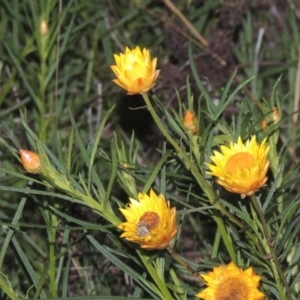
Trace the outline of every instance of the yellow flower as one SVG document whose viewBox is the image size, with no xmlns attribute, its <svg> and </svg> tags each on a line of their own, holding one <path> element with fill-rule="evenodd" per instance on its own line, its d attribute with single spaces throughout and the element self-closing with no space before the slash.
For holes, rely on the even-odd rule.
<svg viewBox="0 0 300 300">
<path fill-rule="evenodd" d="M 182 121 L 185 128 L 193 134 L 197 134 L 198 132 L 198 127 L 197 129 L 198 123 L 198 121 L 196 116 L 194 112 L 190 110 L 187 110 Z"/>
<path fill-rule="evenodd" d="M 138 198 L 139 200 L 130 199 L 130 203 L 128 207 L 120 210 L 125 217 L 127 222 L 122 223 L 117 227 L 125 232 L 120 236 L 132 242 L 139 244 L 141 248 L 150 250 L 157 249 L 163 249 L 167 247 L 179 229 L 176 225 L 176 207 L 170 208 L 170 203 L 166 201 L 163 195 L 157 196 L 152 189 L 149 196 L 143 193 L 139 193 Z"/>
<path fill-rule="evenodd" d="M 218 267 L 213 268 L 213 271 L 201 276 L 208 286 L 208 287 L 201 292 L 196 295 L 196 297 L 201 298 L 205 300 L 221 300 L 225 299 L 244 300 L 260 300 L 264 299 L 264 294 L 258 290 L 258 288 L 261 277 L 254 272 L 252 266 L 244 271 L 240 269 L 232 262 L 227 265 L 222 265 Z"/>
<path fill-rule="evenodd" d="M 20 149 L 19 152 L 20 150 L 21 161 L 25 170 L 31 173 L 39 173 L 41 168 L 41 165 L 39 156 L 37 153 L 27 150 Z"/>
<path fill-rule="evenodd" d="M 114 54 L 116 65 L 112 65 L 111 67 L 117 78 L 113 80 L 115 83 L 124 89 L 131 95 L 136 94 L 140 94 L 148 92 L 154 85 L 157 78 L 159 74 L 160 70 L 156 70 L 157 58 L 151 59 L 150 55 L 149 50 L 145 48 L 141 51 L 141 50 L 138 46 L 132 50 L 126 47 L 125 53 L 121 53 L 118 55 Z"/>
<path fill-rule="evenodd" d="M 241 194 L 242 199 L 253 194 L 267 182 L 266 174 L 268 170 L 270 162 L 267 159 L 267 155 L 270 147 L 265 145 L 266 140 L 265 138 L 259 146 L 256 141 L 256 136 L 254 136 L 244 144 L 243 144 L 240 136 L 237 143 L 231 143 L 229 147 L 221 146 L 221 153 L 214 150 L 214 156 L 210 156 L 215 165 L 207 164 L 210 170 L 209 174 L 218 177 L 217 182 L 230 192 Z"/>
</svg>

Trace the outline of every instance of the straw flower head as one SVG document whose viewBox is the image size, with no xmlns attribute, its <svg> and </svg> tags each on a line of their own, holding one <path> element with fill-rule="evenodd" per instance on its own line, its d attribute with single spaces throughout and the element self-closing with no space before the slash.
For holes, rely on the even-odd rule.
<svg viewBox="0 0 300 300">
<path fill-rule="evenodd" d="M 157 58 L 151 59 L 150 55 L 149 50 L 145 48 L 142 50 L 137 46 L 136 48 L 131 50 L 126 47 L 125 52 L 126 53 L 114 54 L 115 62 L 116 64 L 111 66 L 111 68 L 117 77 L 118 78 L 113 80 L 115 83 L 127 91 L 128 94 L 132 95 L 136 94 L 140 94 L 148 92 L 154 85 L 157 78 L 159 74 L 160 70 L 156 70 Z"/>
<path fill-rule="evenodd" d="M 41 169 L 41 164 L 40 159 L 38 154 L 34 152 L 28 150 L 20 149 L 20 155 L 22 164 L 25 170 L 31 173 L 39 173 Z"/>
<path fill-rule="evenodd" d="M 149 195 L 143 193 L 139 193 L 138 200 L 131 199 L 128 207 L 120 210 L 125 217 L 127 222 L 122 223 L 117 227 L 125 232 L 120 236 L 132 242 L 139 244 L 141 248 L 150 250 L 166 248 L 178 231 L 178 227 L 176 225 L 176 207 L 170 208 L 169 202 L 161 195 L 157 196 L 152 189 Z"/>
<path fill-rule="evenodd" d="M 270 147 L 265 145 L 266 139 L 259 145 L 256 141 L 256 136 L 254 136 L 244 144 L 243 144 L 240 136 L 237 143 L 231 143 L 229 147 L 225 146 L 221 146 L 221 153 L 216 150 L 211 158 L 215 165 L 207 164 L 210 170 L 209 174 L 218 177 L 217 182 L 230 192 L 240 194 L 242 199 L 253 194 L 267 182 L 266 174 L 268 170 L 270 161 L 266 158 Z"/>
<path fill-rule="evenodd" d="M 196 295 L 196 297 L 206 300 L 221 300 L 225 299 L 244 300 L 260 300 L 264 299 L 264 293 L 260 292 L 258 288 L 261 277 L 257 275 L 254 271 L 252 267 L 249 268 L 244 271 L 240 269 L 232 262 L 227 265 L 222 265 L 218 267 L 213 268 L 213 271 L 201 276 L 207 285 L 208 287 L 201 292 Z"/>
</svg>

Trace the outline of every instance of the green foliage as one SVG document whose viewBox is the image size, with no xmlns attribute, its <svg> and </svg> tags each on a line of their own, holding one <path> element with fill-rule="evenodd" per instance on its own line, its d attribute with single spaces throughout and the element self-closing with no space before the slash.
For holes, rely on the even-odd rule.
<svg viewBox="0 0 300 300">
<path fill-rule="evenodd" d="M 171 8 L 170 1 L 57 1 L 15 1 L 2 0 L 0 6 L 0 191 L 0 225 L 0 299 L 193 299 L 205 286 L 198 275 L 211 271 L 214 267 L 234 261 L 242 270 L 252 266 L 261 277 L 260 289 L 268 299 L 299 299 L 300 288 L 299 277 L 300 238 L 299 229 L 299 124 L 298 120 L 299 100 L 299 12 L 288 4 L 283 8 L 277 3 L 272 4 L 272 8 L 231 6 L 230 1 L 172 1 L 176 9 Z M 259 143 L 265 138 L 270 146 L 268 157 L 270 164 L 267 184 L 250 197 L 241 200 L 239 195 L 225 191 L 207 171 L 213 152 L 241 137 L 244 142 L 255 134 Z M 151 188 L 160 193 L 176 207 L 179 230 L 170 249 L 147 251 L 122 238 L 118 225 L 125 220 L 119 209 L 127 206 L 128 198 L 137 199 L 139 193 L 148 193 Z M 157 57 L 161 73 L 153 90 L 142 97 L 128 96 L 111 82 L 113 54 L 137 46 L 149 48 L 153 57 Z M 25 173 L 19 157 L 19 149 L 29 149 L 38 153 L 41 161 L 40 174 Z M 186 129 L 182 121 L 188 108 L 196 114 L 199 133 L 194 135 Z M 130 126 L 147 110 L 151 125 L 145 120 L 135 126 Z M 190 26 L 209 41 L 208 46 L 203 45 Z M 230 50 L 226 43 L 230 38 L 232 43 Z M 126 124 L 122 123 L 124 117 L 128 117 Z M 176 10 L 184 13 L 181 18 Z M 219 34 L 217 41 L 214 32 Z"/>
</svg>

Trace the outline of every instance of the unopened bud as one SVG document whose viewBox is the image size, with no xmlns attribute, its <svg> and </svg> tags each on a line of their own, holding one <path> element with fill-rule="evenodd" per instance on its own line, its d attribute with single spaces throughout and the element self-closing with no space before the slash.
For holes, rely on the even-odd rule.
<svg viewBox="0 0 300 300">
<path fill-rule="evenodd" d="M 267 127 L 267 123 L 266 119 L 263 119 L 261 123 L 261 127 L 264 131 Z"/>
<path fill-rule="evenodd" d="M 278 110 L 277 107 L 273 107 L 272 110 L 272 115 L 273 121 L 274 123 L 278 123 L 280 120 L 280 115 Z"/>
<path fill-rule="evenodd" d="M 185 128 L 189 131 L 194 134 L 197 134 L 198 132 L 198 121 L 196 116 L 195 113 L 190 110 L 187 110 L 182 121 Z"/>
<path fill-rule="evenodd" d="M 41 168 L 41 165 L 39 156 L 37 153 L 27 150 L 20 149 L 20 154 L 22 163 L 25 170 L 31 173 L 39 173 Z"/>
<path fill-rule="evenodd" d="M 261 124 L 261 128 L 265 130 L 268 126 L 268 125 L 273 123 L 275 124 L 279 122 L 281 117 L 280 116 L 279 112 L 277 108 L 278 107 L 273 107 L 271 112 L 262 120 Z"/>
<path fill-rule="evenodd" d="M 43 19 L 40 23 L 39 31 L 42 36 L 45 36 L 48 32 L 48 23 L 44 20 Z"/>
</svg>

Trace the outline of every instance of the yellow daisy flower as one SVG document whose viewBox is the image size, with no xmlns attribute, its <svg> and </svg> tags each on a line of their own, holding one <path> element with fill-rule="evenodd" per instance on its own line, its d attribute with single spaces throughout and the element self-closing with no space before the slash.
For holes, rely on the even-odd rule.
<svg viewBox="0 0 300 300">
<path fill-rule="evenodd" d="M 127 222 L 122 223 L 117 227 L 125 232 L 120 236 L 132 242 L 139 244 L 141 248 L 150 250 L 157 249 L 163 249 L 167 247 L 179 229 L 176 225 L 176 207 L 170 208 L 170 202 L 166 201 L 163 195 L 157 196 L 153 190 L 151 190 L 149 196 L 143 193 L 139 193 L 138 200 L 130 199 L 130 203 L 128 207 L 120 210 L 125 217 Z"/>
<path fill-rule="evenodd" d="M 242 199 L 253 194 L 267 182 L 266 174 L 270 163 L 267 156 L 270 147 L 265 145 L 266 141 L 266 138 L 259 146 L 256 141 L 256 136 L 254 136 L 244 144 L 243 144 L 240 136 L 237 143 L 231 143 L 229 147 L 225 146 L 221 146 L 221 153 L 214 150 L 214 156 L 210 156 L 215 165 L 207 164 L 210 170 L 209 174 L 218 177 L 217 182 L 230 192 L 240 194 Z"/>
<path fill-rule="evenodd" d="M 159 74 L 160 70 L 156 70 L 157 58 L 151 59 L 150 55 L 149 50 L 145 48 L 141 51 L 141 50 L 138 46 L 132 50 L 126 47 L 125 53 L 114 54 L 116 65 L 112 65 L 111 68 L 117 77 L 118 78 L 113 80 L 115 83 L 124 89 L 131 95 L 136 94 L 140 94 L 148 92 L 154 85 L 157 78 Z"/>
<path fill-rule="evenodd" d="M 205 300 L 221 300 L 225 299 L 244 300 L 260 300 L 264 299 L 264 293 L 260 292 L 258 288 L 261 277 L 254 272 L 252 266 L 244 271 L 240 269 L 232 262 L 227 265 L 222 265 L 218 267 L 213 268 L 213 271 L 201 276 L 208 286 L 208 287 L 196 295 L 196 297 L 201 298 Z"/>
</svg>

